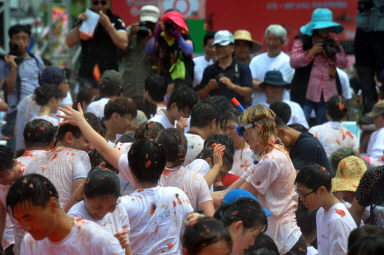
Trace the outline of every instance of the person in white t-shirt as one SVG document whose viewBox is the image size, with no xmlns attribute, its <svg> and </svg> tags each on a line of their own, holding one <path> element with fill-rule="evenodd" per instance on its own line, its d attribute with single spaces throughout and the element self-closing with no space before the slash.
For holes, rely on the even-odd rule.
<svg viewBox="0 0 384 255">
<path fill-rule="evenodd" d="M 121 74 L 114 70 L 106 70 L 102 75 L 100 82 L 99 91 L 100 95 L 99 99 L 89 104 L 87 108 L 87 112 L 91 112 L 95 114 L 98 118 L 102 119 L 104 116 L 104 110 L 105 106 L 109 101 L 111 97 L 117 96 L 120 94 L 122 87 L 122 81 Z"/>
<path fill-rule="evenodd" d="M 203 45 L 204 55 L 202 56 L 196 57 L 193 59 L 194 65 L 194 74 L 193 87 L 195 87 L 199 85 L 202 79 L 203 73 L 206 67 L 213 64 L 214 63 L 215 53 L 213 44 L 214 36 L 216 32 L 217 31 L 208 31 L 205 35 L 203 39 Z"/>
<path fill-rule="evenodd" d="M 264 79 L 265 74 L 267 71 L 276 70 L 280 71 L 282 73 L 284 81 L 290 83 L 293 77 L 294 73 L 294 69 L 289 65 L 290 57 L 286 53 L 282 52 L 282 48 L 286 40 L 287 36 L 287 32 L 285 28 L 280 25 L 274 24 L 267 27 L 265 32 L 265 36 L 267 52 L 258 55 L 253 58 L 249 66 L 252 75 L 253 81 L 253 90 L 254 88 L 253 96 L 252 105 L 259 104 L 265 101 L 266 97 L 264 91 L 259 86 Z M 284 94 L 284 99 L 289 99 L 289 94 L 286 90 Z"/>
<path fill-rule="evenodd" d="M 167 108 L 164 103 L 165 96 L 167 92 L 168 86 L 166 79 L 162 76 L 158 74 L 152 74 L 145 79 L 144 87 L 145 93 L 145 99 L 150 103 L 156 105 L 156 112 L 158 113 L 162 113 L 159 111 L 163 110 L 167 109 Z M 154 115 L 155 114 L 150 114 L 151 119 Z"/>
<path fill-rule="evenodd" d="M 210 216 L 214 215 L 214 209 L 211 195 L 207 183 L 202 175 L 197 172 L 183 166 L 184 161 L 187 149 L 187 141 L 185 135 L 179 130 L 174 128 L 170 128 L 164 130 L 159 136 L 157 140 L 163 147 L 165 151 L 167 160 L 166 167 L 159 181 L 159 185 L 163 187 L 171 186 L 180 188 L 186 193 L 191 203 L 192 207 L 196 210 L 198 209 L 203 211 L 205 215 Z"/>
<path fill-rule="evenodd" d="M 336 66 L 336 70 L 338 74 L 340 81 L 342 92 L 342 96 L 347 100 L 348 100 L 352 98 L 352 92 L 350 84 L 350 80 L 347 73 L 344 70 L 337 67 Z"/>
<path fill-rule="evenodd" d="M 112 234 L 114 235 L 121 232 L 126 233 L 122 236 L 115 236 L 119 239 L 125 239 L 129 241 L 129 237 L 128 235 L 130 228 L 128 216 L 127 212 L 118 200 L 120 193 L 120 185 L 119 178 L 113 172 L 106 168 L 97 168 L 89 172 L 88 176 L 83 188 L 83 201 L 76 204 L 69 210 L 67 214 L 75 218 L 82 218 L 96 223 Z M 127 254 L 131 254 L 131 250 L 128 242 L 124 248 Z"/>
<path fill-rule="evenodd" d="M 129 220 L 131 225 L 130 238 L 130 242 L 133 254 L 147 255 L 154 254 L 181 254 L 181 249 L 180 236 L 184 218 L 193 211 L 189 200 L 187 196 L 181 189 L 174 187 L 161 187 L 157 185 L 166 163 L 166 156 L 162 145 L 148 139 L 143 139 L 134 143 L 128 154 L 129 165 L 136 181 L 136 191 L 130 195 L 121 197 L 120 202 L 128 212 Z"/>
<path fill-rule="evenodd" d="M 95 223 L 79 218 L 73 218 L 65 214 L 64 210 L 60 208 L 58 200 L 59 196 L 57 191 L 53 184 L 45 177 L 37 174 L 29 174 L 18 178 L 11 186 L 7 195 L 7 207 L 26 232 L 29 232 L 25 236 L 22 243 L 20 253 L 24 255 L 59 254 L 112 255 L 121 255 L 125 254 L 119 241 L 110 233 Z M 125 244 L 129 241 L 126 239 L 121 242 Z"/>
<path fill-rule="evenodd" d="M 326 255 L 330 254 L 335 255 L 343 255 L 347 253 L 348 237 L 351 231 L 357 227 L 355 222 L 351 215 L 344 205 L 332 194 L 332 178 L 328 171 L 323 167 L 317 164 L 313 163 L 301 169 L 297 175 L 295 182 L 299 196 L 305 207 L 312 211 L 318 209 L 316 216 L 317 236 L 317 246 L 319 255 Z"/>
</svg>

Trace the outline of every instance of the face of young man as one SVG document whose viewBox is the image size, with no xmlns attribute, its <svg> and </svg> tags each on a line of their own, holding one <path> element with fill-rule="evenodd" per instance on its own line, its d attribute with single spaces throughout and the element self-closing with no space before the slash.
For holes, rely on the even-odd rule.
<svg viewBox="0 0 384 255">
<path fill-rule="evenodd" d="M 70 147 L 74 149 L 81 150 L 85 151 L 86 152 L 93 150 L 93 148 L 88 140 L 82 135 L 78 138 L 77 138 L 73 136 L 73 141 Z"/>
<path fill-rule="evenodd" d="M 276 102 L 282 101 L 283 89 L 284 88 L 280 86 L 276 86 L 266 85 L 264 87 L 264 91 L 266 95 L 267 98 L 267 102 L 270 104 L 272 104 Z"/>
<path fill-rule="evenodd" d="M 100 196 L 92 198 L 90 198 L 84 197 L 84 201 L 85 205 L 86 208 L 91 217 L 96 220 L 102 220 L 107 213 L 112 212 L 115 210 L 117 203 L 117 198 L 111 195 L 107 195 L 109 196 Z"/>
<path fill-rule="evenodd" d="M 303 204 L 308 210 L 312 211 L 317 209 L 321 206 L 318 195 L 316 190 L 312 190 L 303 185 L 299 184 L 297 184 L 297 192 L 299 196 L 299 198 L 303 203 Z"/>
<path fill-rule="evenodd" d="M 205 54 L 206 58 L 209 59 L 213 59 L 215 56 L 215 49 L 213 45 L 213 39 L 209 39 L 209 41 L 208 39 L 206 45 L 203 46 L 203 47 Z"/>
<path fill-rule="evenodd" d="M 251 46 L 250 42 L 242 40 L 236 40 L 234 49 L 235 53 L 237 59 L 242 60 L 248 59 L 250 56 Z"/>
<path fill-rule="evenodd" d="M 0 184 L 3 185 L 11 185 L 21 174 L 21 166 L 15 161 L 14 167 L 1 172 L 0 175 Z"/>
<path fill-rule="evenodd" d="M 90 3 L 90 8 L 97 13 L 99 13 L 101 10 L 105 14 L 108 8 L 109 0 L 91 0 Z"/>
<path fill-rule="evenodd" d="M 216 44 L 215 47 L 215 54 L 217 58 L 217 59 L 221 60 L 220 59 L 226 58 L 230 56 L 232 56 L 233 50 L 234 52 L 234 47 L 233 45 L 223 46 Z"/>
<path fill-rule="evenodd" d="M 28 34 L 22 31 L 19 31 L 21 32 L 12 35 L 10 39 L 11 43 L 16 44 L 18 47 L 18 52 L 22 55 L 26 52 L 28 47 L 30 43 L 30 38 Z"/>
<path fill-rule="evenodd" d="M 133 123 L 133 119 L 131 114 L 126 114 L 122 116 L 119 115 L 119 114 L 115 114 L 117 115 L 116 122 L 116 133 L 120 134 L 124 134 L 125 133 L 132 127 Z"/>
</svg>

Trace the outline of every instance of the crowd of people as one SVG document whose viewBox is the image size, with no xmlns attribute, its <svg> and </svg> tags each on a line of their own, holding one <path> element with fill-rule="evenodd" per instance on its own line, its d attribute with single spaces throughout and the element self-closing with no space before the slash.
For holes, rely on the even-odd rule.
<svg viewBox="0 0 384 255">
<path fill-rule="evenodd" d="M 256 255 L 346 255 L 384 254 L 384 101 L 378 101 L 375 83 L 380 83 L 384 71 L 370 71 L 371 78 L 362 76 L 368 69 L 360 65 L 358 71 L 361 82 L 361 93 L 351 89 L 345 69 L 348 65 L 347 54 L 333 35 L 343 32 L 343 26 L 333 21 L 332 12 L 324 8 L 315 9 L 309 22 L 301 27 L 290 52 L 281 51 L 287 39 L 287 31 L 282 25 L 272 24 L 265 29 L 265 44 L 253 40 L 250 31 L 239 29 L 232 34 L 229 30 L 207 31 L 203 41 L 204 55 L 193 57 L 193 42 L 183 15 L 176 9 L 167 10 L 162 17 L 157 6 L 145 5 L 140 9 L 140 22 L 128 26 L 108 8 L 109 0 L 90 1 L 90 10 L 100 17 L 92 38 L 82 37 L 81 26 L 88 21 L 88 13 L 80 13 L 66 39 L 69 48 L 82 44 L 76 83 L 70 86 L 68 71 L 28 51 L 31 34 L 30 26 L 17 24 L 9 28 L 10 52 L 0 60 L 0 82 L 3 93 L 0 110 L 6 112 L 6 123 L 1 130 L 8 143 L 0 148 L 0 224 L 1 254 L 11 255 L 64 254 L 99 254 Z M 363 116 L 358 122 L 364 131 L 361 137 L 343 125 L 351 108 L 352 94 L 363 97 Z M 358 36 L 367 36 L 362 28 Z"/>
</svg>

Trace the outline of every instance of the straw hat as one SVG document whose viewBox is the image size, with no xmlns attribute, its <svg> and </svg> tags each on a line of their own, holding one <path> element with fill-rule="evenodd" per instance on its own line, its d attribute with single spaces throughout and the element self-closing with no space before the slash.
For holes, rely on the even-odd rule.
<svg viewBox="0 0 384 255">
<path fill-rule="evenodd" d="M 332 192 L 339 191 L 350 191 L 355 192 L 359 184 L 361 178 L 367 169 L 367 167 L 363 160 L 356 156 L 349 156 L 340 161 L 335 176 L 332 180 Z"/>
<path fill-rule="evenodd" d="M 260 42 L 256 41 L 253 40 L 251 34 L 248 30 L 236 30 L 234 34 L 234 40 L 242 40 L 246 41 L 251 42 L 252 46 L 251 47 L 251 53 L 255 53 L 261 50 L 263 46 L 262 45 Z"/>
</svg>

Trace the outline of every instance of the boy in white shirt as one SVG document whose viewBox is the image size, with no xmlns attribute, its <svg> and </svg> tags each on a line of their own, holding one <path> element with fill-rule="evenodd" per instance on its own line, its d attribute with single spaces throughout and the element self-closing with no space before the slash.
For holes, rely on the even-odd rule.
<svg viewBox="0 0 384 255">
<path fill-rule="evenodd" d="M 313 163 L 301 169 L 297 176 L 295 181 L 298 194 L 304 205 L 304 206 L 310 210 L 314 210 L 318 209 L 316 216 L 318 251 L 318 255 L 343 255 L 347 253 L 348 237 L 351 231 L 357 227 L 356 224 L 351 215 L 344 205 L 332 194 L 332 178 L 327 170 L 323 167 L 317 164 Z"/>
<path fill-rule="evenodd" d="M 69 216 L 60 208 L 58 200 L 58 194 L 52 183 L 46 178 L 37 174 L 31 174 L 20 177 L 16 180 L 10 188 L 7 197 L 7 207 L 26 232 L 28 232 L 22 242 L 20 254 L 27 255 L 39 255 L 44 254 L 57 255 L 61 254 L 110 255 L 121 255 L 125 254 L 121 246 L 128 240 L 122 240 L 120 245 L 118 239 L 98 225 L 94 223 L 80 218 L 76 219 Z"/>
</svg>

